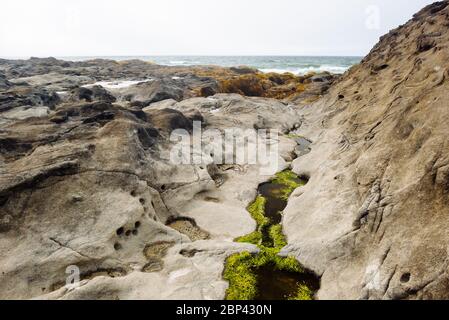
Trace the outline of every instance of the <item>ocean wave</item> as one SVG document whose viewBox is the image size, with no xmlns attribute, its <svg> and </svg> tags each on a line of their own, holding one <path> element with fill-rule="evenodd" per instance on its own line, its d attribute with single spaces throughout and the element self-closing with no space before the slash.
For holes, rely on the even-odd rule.
<svg viewBox="0 0 449 320">
<path fill-rule="evenodd" d="M 139 81 L 131 80 L 125 80 L 105 81 L 100 81 L 93 84 L 82 86 L 87 88 L 95 86 L 101 86 L 106 89 L 119 89 L 128 88 L 128 87 L 142 83 L 154 81 L 154 79 L 148 79 L 144 80 L 137 80 Z"/>
<path fill-rule="evenodd" d="M 169 60 L 168 65 L 175 66 L 182 66 L 197 65 L 202 63 L 199 61 L 191 61 L 177 60 L 173 60 L 175 61 L 170 61 Z"/>
<path fill-rule="evenodd" d="M 314 67 L 316 66 L 311 66 L 300 68 L 294 68 L 296 69 L 291 68 L 289 69 L 273 68 L 263 69 L 265 68 L 259 69 L 259 70 L 265 73 L 273 73 L 271 72 L 283 74 L 284 73 L 292 73 L 298 75 L 304 75 L 311 72 L 327 72 L 325 71 L 335 74 L 342 74 L 350 68 L 345 66 L 323 65 L 320 65 L 322 66 Z"/>
</svg>

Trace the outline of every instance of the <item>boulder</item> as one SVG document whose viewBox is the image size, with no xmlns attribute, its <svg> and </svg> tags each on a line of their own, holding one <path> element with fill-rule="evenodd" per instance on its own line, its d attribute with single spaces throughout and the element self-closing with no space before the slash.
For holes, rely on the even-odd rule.
<svg viewBox="0 0 449 320">
<path fill-rule="evenodd" d="M 12 120 L 22 120 L 30 118 L 40 118 L 47 117 L 50 113 L 50 109 L 47 107 L 38 107 L 25 106 L 21 107 L 18 107 L 13 109 L 6 112 L 1 113 L 0 116 L 2 118 Z"/>
<path fill-rule="evenodd" d="M 159 130 L 170 132 L 177 129 L 184 129 L 190 131 L 193 127 L 193 120 L 198 119 L 197 114 L 192 115 L 192 118 L 189 118 L 179 111 L 171 109 L 150 109 L 146 111 L 149 116 L 151 123 Z M 202 119 L 200 114 L 199 116 L 200 120 Z"/>
<path fill-rule="evenodd" d="M 173 99 L 178 101 L 183 98 L 183 89 L 179 87 L 177 83 L 174 82 L 174 80 L 154 80 L 156 81 L 145 82 L 137 84 L 127 88 L 118 90 L 117 95 L 119 96 L 119 100 L 133 102 L 137 101 L 141 102 L 144 107 L 156 102 L 162 101 L 168 99 Z"/>
<path fill-rule="evenodd" d="M 31 106 L 44 106 L 53 109 L 61 102 L 60 97 L 54 92 L 49 91 L 45 89 L 39 88 L 33 88 L 26 86 L 15 86 L 6 91 L 0 92 L 0 112 L 9 110 L 16 107 Z"/>
<path fill-rule="evenodd" d="M 7 88 L 11 87 L 11 83 L 7 80 L 5 75 L 1 73 L 0 74 L 0 89 L 4 90 L 5 89 L 9 89 Z"/>
<path fill-rule="evenodd" d="M 91 87 L 80 87 L 75 89 L 71 91 L 68 100 L 76 102 L 83 100 L 87 102 L 98 101 L 110 102 L 114 102 L 117 100 L 114 96 L 101 86 L 96 85 Z"/>
</svg>

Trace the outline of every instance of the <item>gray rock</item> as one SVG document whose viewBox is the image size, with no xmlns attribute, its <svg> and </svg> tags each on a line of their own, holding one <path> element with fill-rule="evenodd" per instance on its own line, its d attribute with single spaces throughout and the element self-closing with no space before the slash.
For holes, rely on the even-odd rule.
<svg viewBox="0 0 449 320">
<path fill-rule="evenodd" d="M 193 108 L 199 99 L 172 105 L 176 109 L 150 108 L 144 112 L 108 102 L 68 102 L 58 105 L 49 117 L 14 119 L 1 128 L 0 139 L 0 250 L 2 270 L 0 277 L 0 298 L 9 299 L 37 298 L 42 299 L 174 299 L 178 298 L 201 299 L 223 299 L 227 285 L 222 276 L 225 259 L 231 254 L 243 251 L 257 252 L 257 248 L 251 245 L 234 243 L 232 239 L 253 232 L 257 225 L 245 209 L 255 196 L 258 184 L 269 178 L 259 175 L 258 166 L 241 167 L 223 172 L 213 163 L 205 165 L 174 165 L 166 157 L 171 148 L 166 135 L 176 128 L 191 128 L 192 120 L 202 120 L 212 128 L 223 129 L 233 125 L 241 112 L 239 127 L 248 128 L 262 117 L 274 128 L 280 127 L 287 118 L 294 118 L 295 111 L 274 100 L 248 99 L 234 95 L 214 96 L 214 104 L 221 107 L 217 113 L 212 113 L 205 98 L 199 108 Z M 65 287 L 67 266 L 77 266 L 81 273 L 80 287 L 75 290 Z M 179 217 L 195 223 L 186 230 L 171 224 Z M 296 147 L 292 140 L 282 139 L 282 153 L 289 153 Z M 164 243 L 170 243 L 170 250 L 154 249 Z M 203 241 L 190 241 L 204 238 L 205 233 L 208 239 Z M 286 112 L 278 113 L 278 108 L 284 108 Z M 189 233 L 193 240 L 181 232 Z M 279 159 L 284 167 L 286 161 Z"/>
<path fill-rule="evenodd" d="M 80 87 L 75 89 L 70 92 L 70 96 L 68 98 L 69 101 L 74 101 L 74 102 L 83 100 L 87 102 L 98 101 L 111 102 L 115 102 L 116 98 L 110 93 L 101 86 L 96 85 L 88 88 L 84 87 Z"/>
<path fill-rule="evenodd" d="M 124 89 L 120 89 L 118 93 L 119 99 L 123 101 L 140 101 L 144 107 L 148 106 L 153 103 L 169 99 L 173 99 L 179 101 L 183 98 L 183 89 L 176 84 L 174 80 L 154 80 L 156 81 L 144 82 Z"/>
<path fill-rule="evenodd" d="M 429 50 L 416 54 L 416 41 L 422 35 L 446 29 L 449 9 L 445 0 L 444 8 L 432 15 L 432 8 L 440 8 L 440 4 L 428 6 L 412 20 L 400 28 L 383 37 L 363 62 L 345 74 L 324 98 L 299 110 L 304 121 L 298 133 L 312 140 L 311 152 L 293 162 L 294 172 L 310 176 L 308 185 L 294 193 L 284 214 L 284 225 L 289 244 L 282 253 L 293 254 L 306 266 L 322 276 L 318 299 L 449 299 L 447 284 L 449 279 L 447 253 L 449 246 L 447 231 L 449 224 L 449 209 L 445 204 L 448 197 L 448 170 L 449 166 L 446 119 L 449 115 L 447 107 L 449 89 L 446 62 L 449 58 L 448 50 Z M 446 46 L 449 41 L 448 33 L 433 38 L 436 46 Z M 381 66 L 386 60 L 395 62 L 375 74 L 371 66 Z M 399 74 L 407 75 L 403 82 L 396 81 Z"/>
</svg>

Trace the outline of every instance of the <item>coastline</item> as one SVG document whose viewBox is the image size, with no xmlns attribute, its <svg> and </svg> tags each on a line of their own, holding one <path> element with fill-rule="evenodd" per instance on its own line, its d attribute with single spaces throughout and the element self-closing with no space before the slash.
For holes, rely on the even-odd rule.
<svg viewBox="0 0 449 320">
<path fill-rule="evenodd" d="M 447 141 L 449 110 L 448 32 L 449 0 L 427 6 L 404 25 L 386 34 L 363 60 L 341 76 L 325 72 L 302 75 L 265 73 L 251 67 L 189 66 L 165 66 L 138 60 L 117 61 L 100 59 L 74 62 L 52 58 L 0 61 L 0 253 L 1 258 L 0 299 L 116 299 L 203 300 L 228 299 L 285 298 L 328 300 L 426 300 L 449 299 L 448 239 L 449 213 L 449 145 Z M 268 163 L 239 161 L 236 150 L 270 151 Z M 67 270 L 77 271 L 78 279 L 68 283 Z M 297 274 L 314 276 L 310 285 Z M 243 137 L 238 132 L 263 135 Z M 222 141 L 233 139 L 227 148 Z M 197 132 L 205 133 L 197 140 Z"/>
<path fill-rule="evenodd" d="M 257 69 L 262 72 L 267 73 L 292 73 L 296 75 L 304 75 L 310 72 L 320 73 L 323 72 L 328 72 L 336 74 L 342 74 L 355 64 L 359 63 L 363 57 L 353 56 L 185 56 L 181 55 L 167 56 L 137 56 L 92 56 L 54 57 L 57 59 L 72 62 L 82 62 L 100 59 L 120 62 L 132 60 L 139 60 L 164 66 L 185 67 L 205 66 L 232 67 L 246 66 Z M 32 57 L 5 57 L 6 60 L 27 60 Z"/>
</svg>

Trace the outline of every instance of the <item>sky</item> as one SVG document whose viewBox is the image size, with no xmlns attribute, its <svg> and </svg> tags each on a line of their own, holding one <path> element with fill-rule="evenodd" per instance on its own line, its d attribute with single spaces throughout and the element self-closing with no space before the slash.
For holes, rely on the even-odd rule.
<svg viewBox="0 0 449 320">
<path fill-rule="evenodd" d="M 409 20 L 415 12 L 434 1 L 428 0 L 232 0 L 37 0 L 2 0 L 0 15 L 0 57 L 54 56 L 58 57 L 77 56 L 220 55 L 327 55 L 364 56 L 375 45 L 381 35 Z"/>
</svg>

